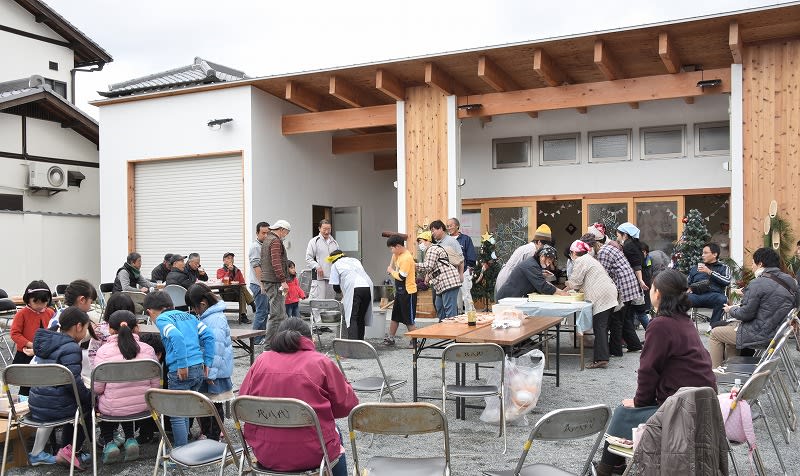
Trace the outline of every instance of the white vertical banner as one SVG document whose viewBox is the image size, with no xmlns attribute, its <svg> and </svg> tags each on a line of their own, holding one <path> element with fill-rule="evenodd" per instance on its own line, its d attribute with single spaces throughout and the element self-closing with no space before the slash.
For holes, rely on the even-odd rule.
<svg viewBox="0 0 800 476">
<path fill-rule="evenodd" d="M 447 207 L 447 218 L 459 216 L 460 208 L 460 188 L 458 183 L 460 172 L 460 122 L 457 116 L 457 96 L 451 95 L 447 97 Z"/>
<path fill-rule="evenodd" d="M 731 71 L 730 118 L 731 182 L 730 211 L 731 224 L 730 229 L 730 252 L 731 258 L 741 265 L 744 257 L 744 201 L 743 148 L 743 73 L 741 64 L 731 64 Z"/>
<path fill-rule="evenodd" d="M 405 139 L 405 120 L 404 101 L 397 101 L 396 104 L 397 153 L 396 157 L 397 163 L 397 176 L 396 180 L 397 188 L 397 232 L 403 233 L 406 232 L 406 162 Z"/>
</svg>

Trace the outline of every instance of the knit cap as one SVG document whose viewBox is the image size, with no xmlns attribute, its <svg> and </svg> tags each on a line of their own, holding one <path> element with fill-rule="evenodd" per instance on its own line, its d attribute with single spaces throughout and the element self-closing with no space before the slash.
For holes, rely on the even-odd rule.
<svg viewBox="0 0 800 476">
<path fill-rule="evenodd" d="M 550 227 L 546 224 L 542 224 L 535 230 L 535 234 L 532 241 L 552 241 L 552 235 Z"/>
</svg>

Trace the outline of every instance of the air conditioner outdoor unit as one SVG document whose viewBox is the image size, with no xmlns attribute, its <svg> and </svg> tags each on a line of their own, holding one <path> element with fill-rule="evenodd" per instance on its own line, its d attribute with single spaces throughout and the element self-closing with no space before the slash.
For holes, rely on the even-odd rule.
<svg viewBox="0 0 800 476">
<path fill-rule="evenodd" d="M 32 189 L 58 191 L 67 191 L 67 173 L 63 167 L 59 165 L 47 163 L 32 162 L 28 165 L 29 169 L 28 180 L 28 187 Z"/>
</svg>

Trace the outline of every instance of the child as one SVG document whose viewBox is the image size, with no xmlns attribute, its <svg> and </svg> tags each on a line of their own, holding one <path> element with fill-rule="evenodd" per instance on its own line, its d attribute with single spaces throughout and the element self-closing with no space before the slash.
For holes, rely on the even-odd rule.
<svg viewBox="0 0 800 476">
<path fill-rule="evenodd" d="M 387 247 L 391 249 L 392 257 L 387 271 L 395 280 L 395 301 L 392 312 L 389 332 L 382 343 L 386 345 L 394 346 L 396 333 L 400 323 L 405 324 L 409 332 L 415 330 L 416 298 L 417 287 L 416 282 L 416 269 L 414 259 L 407 249 L 401 235 L 392 235 L 387 240 Z"/>
<path fill-rule="evenodd" d="M 88 281 L 81 279 L 70 282 L 64 292 L 64 301 L 66 308 L 76 306 L 85 313 L 91 312 L 92 304 L 97 298 L 97 290 Z M 49 329 L 58 328 L 59 318 L 64 309 L 57 312 L 50 321 L 48 325 Z"/>
<path fill-rule="evenodd" d="M 233 353 L 228 322 L 224 314 L 225 308 L 225 302 L 219 299 L 205 284 L 198 283 L 191 286 L 186 294 L 186 302 L 213 336 L 215 350 L 212 364 L 205 379 L 201 385 L 199 392 L 210 395 L 215 395 L 231 391 L 233 387 L 231 378 L 233 371 Z M 221 430 L 213 417 L 205 417 L 199 419 L 201 434 L 205 435 L 208 439 L 219 440 Z M 224 417 L 224 409 L 222 403 L 214 403 L 219 415 Z"/>
<path fill-rule="evenodd" d="M 52 294 L 47 284 L 42 281 L 32 281 L 26 288 L 23 298 L 26 306 L 20 309 L 14 316 L 11 328 L 10 335 L 16 346 L 17 351 L 13 359 L 12 364 L 29 364 L 34 356 L 33 341 L 36 330 L 47 327 L 55 312 L 50 306 L 52 302 Z M 19 395 L 27 396 L 29 392 L 29 387 L 20 387 Z"/>
<path fill-rule="evenodd" d="M 288 278 L 287 282 L 288 288 L 285 300 L 286 311 L 288 317 L 300 317 L 299 310 L 299 300 L 305 299 L 306 296 L 303 290 L 300 288 L 296 273 L 295 263 L 291 261 L 288 261 Z"/>
<path fill-rule="evenodd" d="M 168 294 L 162 291 L 155 291 L 147 294 L 144 301 L 144 308 L 159 329 L 166 351 L 166 361 L 168 370 L 167 379 L 169 389 L 198 391 L 214 360 L 214 337 L 207 327 L 194 316 L 186 312 L 174 310 L 172 300 Z M 188 418 L 170 418 L 175 447 L 188 444 Z"/>
<path fill-rule="evenodd" d="M 135 313 L 135 305 L 129 295 L 122 293 L 115 293 L 109 299 L 105 308 L 103 316 L 99 325 L 95 329 L 95 333 L 98 339 L 91 339 L 88 349 L 88 357 L 92 368 L 95 367 L 95 357 L 98 350 L 107 340 L 111 334 L 109 330 L 109 320 L 111 315 L 118 310 L 126 310 Z"/>
<path fill-rule="evenodd" d="M 119 310 L 112 313 L 106 324 L 110 333 L 105 345 L 99 348 L 94 358 L 94 364 L 99 365 L 106 362 L 115 362 L 136 359 L 158 360 L 153 347 L 139 341 L 137 317 L 131 310 Z M 148 408 L 143 395 L 150 388 L 160 388 L 160 378 L 155 378 L 148 381 L 117 383 L 96 383 L 94 389 L 98 396 L 97 407 L 100 414 L 110 416 L 125 416 L 145 412 Z M 118 462 L 122 456 L 118 445 L 114 440 L 114 433 L 119 424 L 115 422 L 101 421 L 100 426 L 100 443 L 103 447 L 103 464 Z M 120 423 L 125 436 L 124 449 L 124 458 L 126 462 L 136 460 L 139 455 L 139 445 L 134 436 L 134 423 L 129 421 Z"/>
<path fill-rule="evenodd" d="M 87 389 L 81 376 L 83 356 L 79 343 L 86 337 L 87 332 L 92 333 L 92 326 L 87 314 L 75 305 L 64 310 L 60 315 L 59 324 L 60 331 L 48 329 L 37 329 L 32 346 L 40 364 L 61 364 L 70 370 L 75 380 L 86 426 L 91 429 L 91 392 Z M 29 400 L 30 418 L 42 422 L 73 418 L 77 408 L 71 386 L 64 385 L 53 387 L 31 387 Z M 91 457 L 88 453 L 79 452 L 86 437 L 82 429 L 78 428 L 74 458 L 72 454 L 73 448 L 71 444 L 73 430 L 72 423 L 63 426 L 61 436 L 60 449 L 57 453 L 57 462 L 67 465 L 71 464 L 80 471 Z"/>
</svg>

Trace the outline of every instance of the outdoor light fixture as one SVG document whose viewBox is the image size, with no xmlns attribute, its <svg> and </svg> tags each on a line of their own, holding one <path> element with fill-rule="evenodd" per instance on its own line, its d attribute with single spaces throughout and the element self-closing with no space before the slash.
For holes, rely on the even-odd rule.
<svg viewBox="0 0 800 476">
<path fill-rule="evenodd" d="M 711 79 L 707 80 L 704 80 L 698 81 L 697 86 L 698 87 L 702 89 L 707 88 L 711 88 L 720 86 L 722 84 L 722 80 L 720 79 Z"/>
<path fill-rule="evenodd" d="M 482 104 L 476 103 L 472 103 L 470 104 L 466 104 L 460 105 L 459 104 L 458 109 L 469 111 L 477 110 L 483 107 Z"/>
<path fill-rule="evenodd" d="M 207 125 L 210 129 L 215 130 L 219 130 L 223 124 L 233 121 L 233 119 L 231 118 L 224 118 L 220 119 L 213 119 L 209 121 L 208 121 Z"/>
<path fill-rule="evenodd" d="M 466 179 L 462 178 L 461 178 L 457 181 L 457 185 L 460 187 L 464 186 L 466 183 Z"/>
</svg>

